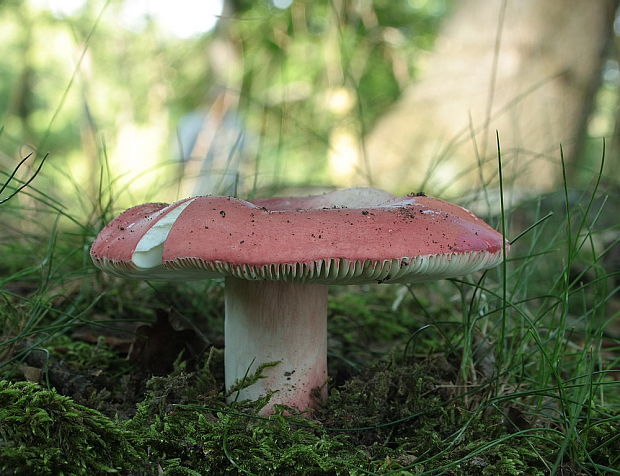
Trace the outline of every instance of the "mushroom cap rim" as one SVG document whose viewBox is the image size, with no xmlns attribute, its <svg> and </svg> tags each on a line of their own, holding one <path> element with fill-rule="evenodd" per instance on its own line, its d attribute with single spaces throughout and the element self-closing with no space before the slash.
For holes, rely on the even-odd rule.
<svg viewBox="0 0 620 476">
<path fill-rule="evenodd" d="M 345 258 L 333 258 L 303 262 L 256 265 L 233 264 L 220 261 L 208 262 L 189 257 L 167 262 L 155 267 L 146 269 L 137 267 L 132 262 L 116 261 L 105 258 L 97 258 L 97 265 L 103 270 L 118 277 L 160 281 L 191 280 L 204 280 L 230 277 L 256 281 L 266 280 L 296 283 L 335 284 L 404 283 L 422 282 L 461 276 L 497 265 L 503 260 L 503 249 L 494 252 L 480 251 L 426 255 L 380 260 L 349 260 Z"/>
</svg>

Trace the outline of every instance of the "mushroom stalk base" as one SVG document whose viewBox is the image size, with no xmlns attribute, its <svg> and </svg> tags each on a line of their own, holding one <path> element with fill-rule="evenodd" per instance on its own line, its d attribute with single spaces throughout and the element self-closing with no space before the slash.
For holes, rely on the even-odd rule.
<svg viewBox="0 0 620 476">
<path fill-rule="evenodd" d="M 296 284 L 273 281 L 249 281 L 233 278 L 226 278 L 225 363 L 225 377 L 227 390 L 247 376 L 253 375 L 261 364 L 278 361 L 277 365 L 262 370 L 263 378 L 231 395 L 229 401 L 253 400 L 275 391 L 262 413 L 270 414 L 274 404 L 282 404 L 302 410 L 314 407 L 327 396 L 327 367 L 326 358 L 327 336 L 326 324 L 327 308 L 327 286 L 316 284 Z"/>
</svg>

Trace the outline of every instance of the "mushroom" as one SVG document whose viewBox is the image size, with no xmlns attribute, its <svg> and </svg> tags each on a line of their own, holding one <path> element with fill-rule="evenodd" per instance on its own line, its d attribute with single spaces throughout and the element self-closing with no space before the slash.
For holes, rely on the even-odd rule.
<svg viewBox="0 0 620 476">
<path fill-rule="evenodd" d="M 307 198 L 276 198 L 249 202 L 230 197 L 210 196 L 188 198 L 172 204 L 152 203 L 136 206 L 119 215 L 101 231 L 91 248 L 92 261 L 102 270 L 123 277 L 160 280 L 225 278 L 225 388 L 230 389 L 264 364 L 275 363 L 261 368 L 261 378 L 233 393 L 231 399 L 252 400 L 273 393 L 262 413 L 269 414 L 277 403 L 303 411 L 314 407 L 327 397 L 326 342 L 327 284 L 410 283 L 458 276 L 494 266 L 502 260 L 504 242 L 502 235 L 464 208 L 438 199 L 419 195 L 396 197 L 377 189 L 355 188 Z"/>
</svg>

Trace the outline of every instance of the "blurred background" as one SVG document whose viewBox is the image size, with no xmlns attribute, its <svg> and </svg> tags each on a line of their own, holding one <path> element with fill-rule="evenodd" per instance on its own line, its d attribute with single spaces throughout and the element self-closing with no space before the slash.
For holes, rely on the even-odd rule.
<svg viewBox="0 0 620 476">
<path fill-rule="evenodd" d="M 50 154 L 33 187 L 74 216 L 90 213 L 103 195 L 113 196 L 115 210 L 147 200 L 168 201 L 194 194 L 230 194 L 245 198 L 275 194 L 301 194 L 337 187 L 373 185 L 397 194 L 421 191 L 450 198 L 468 196 L 470 202 L 484 189 L 487 205 L 498 208 L 489 192 L 496 189 L 498 175 L 497 140 L 499 136 L 505 185 L 515 198 L 557 189 L 564 173 L 573 186 L 586 188 L 598 171 L 605 137 L 605 168 L 602 180 L 615 189 L 619 178 L 617 132 L 620 80 L 617 0 L 533 0 L 205 0 L 1 0 L 0 5 L 0 169 L 8 173 L 28 154 L 33 153 L 16 176 L 23 181 L 30 177 L 46 153 Z"/>
</svg>

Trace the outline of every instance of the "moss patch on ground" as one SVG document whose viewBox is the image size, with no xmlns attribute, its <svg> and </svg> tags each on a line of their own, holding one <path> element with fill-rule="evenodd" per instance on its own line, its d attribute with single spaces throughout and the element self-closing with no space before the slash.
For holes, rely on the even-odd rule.
<svg viewBox="0 0 620 476">
<path fill-rule="evenodd" d="M 2 474 L 75 474 L 96 473 L 191 475 L 210 474 L 302 475 L 421 474 L 490 475 L 548 474 L 549 464 L 561 452 L 566 437 L 552 420 L 529 423 L 524 415 L 513 408 L 498 404 L 478 391 L 463 392 L 456 383 L 459 366 L 443 357 L 405 358 L 399 352 L 332 389 L 328 401 L 311 419 L 300 415 L 277 414 L 267 418 L 256 415 L 261 402 L 226 405 L 220 380 L 222 352 L 214 348 L 192 372 L 180 358 L 169 375 L 148 377 L 143 395 L 129 418 L 111 404 L 101 406 L 103 413 L 78 403 L 39 383 L 1 381 L 0 386 L 0 466 Z M 593 426 L 588 435 L 581 434 L 584 452 L 598 468 L 617 468 L 620 451 L 620 423 L 612 419 Z M 109 353 L 109 349 L 100 344 L 87 352 L 80 343 L 81 352 L 63 352 L 78 363 L 93 352 Z M 568 454 L 563 463 L 564 474 L 580 474 Z M 120 364 L 111 358 L 109 364 L 115 368 Z"/>
</svg>

